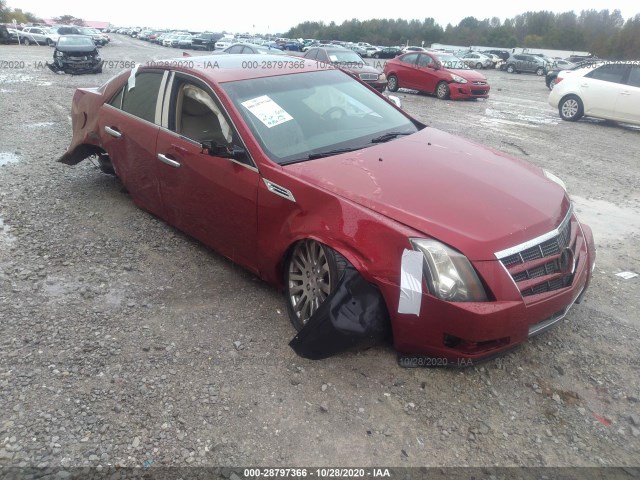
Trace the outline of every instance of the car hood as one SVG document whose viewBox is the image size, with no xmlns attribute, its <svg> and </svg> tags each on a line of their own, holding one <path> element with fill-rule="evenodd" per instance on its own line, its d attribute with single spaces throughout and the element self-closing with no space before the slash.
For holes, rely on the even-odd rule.
<svg viewBox="0 0 640 480">
<path fill-rule="evenodd" d="M 464 69 L 446 69 L 451 73 L 462 77 L 468 81 L 481 81 L 485 82 L 487 81 L 486 77 L 482 74 L 474 70 L 468 69 L 470 70 Z"/>
<path fill-rule="evenodd" d="M 418 133 L 389 142 L 353 152 L 285 166 L 284 169 L 302 180 L 332 192 L 450 245 L 456 248 L 473 260 L 495 260 L 495 252 L 520 244 L 550 231 L 558 226 L 569 209 L 569 201 L 562 187 L 547 179 L 539 168 L 477 144 L 432 128 L 426 128 Z"/>
</svg>

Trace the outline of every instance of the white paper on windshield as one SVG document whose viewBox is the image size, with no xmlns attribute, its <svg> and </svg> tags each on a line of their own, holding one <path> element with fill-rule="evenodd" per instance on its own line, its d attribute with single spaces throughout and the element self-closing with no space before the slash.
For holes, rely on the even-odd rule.
<svg viewBox="0 0 640 480">
<path fill-rule="evenodd" d="M 288 113 L 267 95 L 264 95 L 241 103 L 248 110 L 266 126 L 270 128 L 294 119 Z"/>
<path fill-rule="evenodd" d="M 330 60 L 333 62 L 337 62 L 338 60 L 337 56 L 335 55 L 329 55 Z"/>
<path fill-rule="evenodd" d="M 419 315 L 420 311 L 422 296 L 422 271 L 424 258 L 422 252 L 405 249 L 402 254 L 401 267 L 401 276 L 400 295 L 398 309 L 398 313 Z"/>
<path fill-rule="evenodd" d="M 140 64 L 136 64 L 134 68 L 132 70 L 128 79 L 128 87 L 127 91 L 129 91 L 135 88 L 136 79 L 136 75 Z"/>
</svg>

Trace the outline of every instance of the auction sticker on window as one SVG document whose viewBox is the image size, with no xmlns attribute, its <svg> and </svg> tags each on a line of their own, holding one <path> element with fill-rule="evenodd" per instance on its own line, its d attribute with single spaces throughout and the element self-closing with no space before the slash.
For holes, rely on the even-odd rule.
<svg viewBox="0 0 640 480">
<path fill-rule="evenodd" d="M 280 124 L 284 123 L 293 119 L 288 113 L 267 95 L 264 95 L 241 103 L 246 108 L 267 127 L 271 128 Z"/>
</svg>

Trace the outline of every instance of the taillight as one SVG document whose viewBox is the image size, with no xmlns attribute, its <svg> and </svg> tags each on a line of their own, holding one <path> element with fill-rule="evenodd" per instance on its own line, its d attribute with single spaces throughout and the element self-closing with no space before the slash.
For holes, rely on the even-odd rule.
<svg viewBox="0 0 640 480">
<path fill-rule="evenodd" d="M 554 85 L 556 85 L 562 81 L 564 79 L 561 77 L 557 77 L 554 83 L 556 84 Z"/>
</svg>

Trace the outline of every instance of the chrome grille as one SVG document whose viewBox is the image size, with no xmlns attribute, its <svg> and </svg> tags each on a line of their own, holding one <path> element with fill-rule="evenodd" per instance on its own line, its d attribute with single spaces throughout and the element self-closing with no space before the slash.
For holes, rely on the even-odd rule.
<svg viewBox="0 0 640 480">
<path fill-rule="evenodd" d="M 572 232 L 572 209 L 570 209 L 565 218 L 557 229 L 531 241 L 496 254 L 496 256 L 507 270 L 518 287 L 523 296 L 536 295 L 556 290 L 570 286 L 573 280 L 573 273 L 562 274 L 560 263 L 561 254 L 565 248 L 570 247 L 575 248 L 575 238 L 572 246 L 572 240 L 577 232 Z M 534 281 L 540 279 L 539 283 Z M 550 259 L 544 262 L 546 258 Z"/>
<path fill-rule="evenodd" d="M 360 73 L 359 76 L 360 79 L 366 81 L 373 81 L 378 80 L 378 74 L 370 73 Z"/>
<path fill-rule="evenodd" d="M 475 85 L 487 85 L 487 82 L 481 81 L 473 81 L 472 84 Z"/>
</svg>

